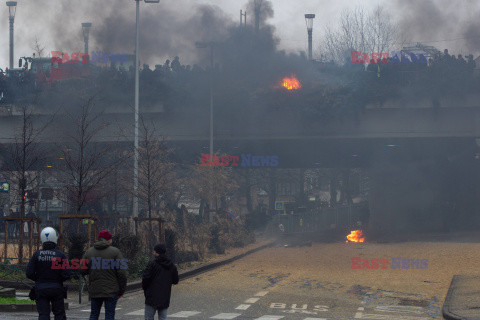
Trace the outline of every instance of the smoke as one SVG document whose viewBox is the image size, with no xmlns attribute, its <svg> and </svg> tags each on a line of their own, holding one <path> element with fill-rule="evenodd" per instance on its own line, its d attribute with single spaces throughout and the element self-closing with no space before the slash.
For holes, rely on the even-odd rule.
<svg viewBox="0 0 480 320">
<path fill-rule="evenodd" d="M 432 45 L 443 51 L 442 48 L 448 48 L 451 52 L 480 53 L 480 23 L 476 17 L 480 12 L 480 5 L 476 2 L 472 0 L 453 2 L 446 0 L 425 0 L 421 1 L 411 0 L 395 0 L 393 8 L 400 15 L 399 22 L 399 28 L 408 42 L 421 42 L 428 45 Z"/>
<path fill-rule="evenodd" d="M 217 41 L 226 38 L 226 32 L 233 23 L 219 7 L 203 5 L 195 6 L 193 15 L 188 19 L 166 5 L 159 10 L 142 12 L 141 23 L 141 58 L 156 61 L 164 57 L 181 56 L 184 61 L 195 61 L 198 54 L 195 45 L 195 41 Z M 125 39 L 131 39 L 132 44 L 135 38 L 132 19 L 121 11 L 115 11 L 110 14 L 99 27 L 95 35 L 95 44 L 101 50 L 113 52 L 122 52 L 126 50 Z"/>
<path fill-rule="evenodd" d="M 90 32 L 89 51 L 101 51 L 113 53 L 127 53 L 134 54 L 135 42 L 135 2 L 128 0 L 103 0 L 100 6 L 97 1 L 88 0 L 77 2 L 54 0 L 40 4 L 25 0 L 25 2 L 19 4 L 16 28 L 19 43 L 33 45 L 35 37 L 38 37 L 41 44 L 46 47 L 46 52 L 57 50 L 68 52 L 83 51 L 84 44 L 81 26 L 81 22 L 93 22 Z M 216 5 L 196 4 L 192 5 L 190 1 L 184 0 L 176 1 L 162 1 L 158 4 L 147 4 L 142 1 L 140 5 L 140 58 L 142 62 L 153 63 L 162 63 L 162 59 L 171 58 L 178 55 L 185 61 L 195 62 L 198 51 L 195 47 L 195 41 L 202 41 L 223 40 L 227 35 L 229 28 L 234 25 L 233 19 Z M 28 27 L 24 21 L 31 21 Z"/>
<path fill-rule="evenodd" d="M 251 14 L 252 18 L 255 19 L 256 15 L 256 11 L 258 10 L 259 23 L 260 27 L 262 27 L 266 25 L 268 19 L 273 18 L 274 16 L 274 12 L 272 2 L 267 0 L 249 0 L 249 2 L 247 6 L 247 12 L 253 13 Z"/>
</svg>

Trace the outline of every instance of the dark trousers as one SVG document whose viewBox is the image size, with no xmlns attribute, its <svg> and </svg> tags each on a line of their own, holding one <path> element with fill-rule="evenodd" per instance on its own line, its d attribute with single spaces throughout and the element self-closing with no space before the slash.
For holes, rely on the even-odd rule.
<svg viewBox="0 0 480 320">
<path fill-rule="evenodd" d="M 103 303 L 105 303 L 105 320 L 114 320 L 115 318 L 115 310 L 118 299 L 118 297 L 112 297 L 110 298 L 91 298 L 91 312 L 89 320 L 98 320 Z"/>
<path fill-rule="evenodd" d="M 37 289 L 36 292 L 37 297 L 36 304 L 37 310 L 39 314 L 38 320 L 50 320 L 50 312 L 54 313 L 54 320 L 66 320 L 66 315 L 64 305 L 64 293 L 63 288 L 49 288 L 47 289 Z"/>
</svg>

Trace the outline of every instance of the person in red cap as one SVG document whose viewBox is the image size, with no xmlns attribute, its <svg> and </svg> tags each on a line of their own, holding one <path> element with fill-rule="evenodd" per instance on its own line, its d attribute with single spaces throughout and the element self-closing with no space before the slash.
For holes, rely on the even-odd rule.
<svg viewBox="0 0 480 320">
<path fill-rule="evenodd" d="M 115 309 L 118 299 L 122 297 L 126 288 L 127 279 L 125 267 L 123 268 L 125 260 L 122 254 L 118 248 L 111 246 L 112 242 L 112 234 L 107 230 L 103 230 L 99 232 L 98 241 L 93 244 L 95 245 L 87 250 L 83 258 L 88 260 L 87 269 L 80 269 L 81 273 L 89 276 L 89 280 L 88 289 L 91 300 L 91 311 L 89 320 L 98 320 L 103 303 L 105 303 L 105 320 L 114 320 L 115 316 Z"/>
</svg>

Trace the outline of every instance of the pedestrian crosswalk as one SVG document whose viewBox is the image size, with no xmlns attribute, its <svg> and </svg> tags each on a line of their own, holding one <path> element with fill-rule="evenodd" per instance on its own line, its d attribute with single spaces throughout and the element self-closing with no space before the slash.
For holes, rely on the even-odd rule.
<svg viewBox="0 0 480 320">
<path fill-rule="evenodd" d="M 82 310 L 80 311 L 82 312 L 91 312 L 91 309 L 84 309 Z M 105 313 L 105 308 L 102 306 L 100 313 L 103 314 Z M 114 309 L 116 310 L 115 311 L 121 310 L 123 308 L 118 307 Z"/>
<path fill-rule="evenodd" d="M 234 319 L 241 315 L 242 314 L 236 313 L 221 313 L 219 314 L 214 316 L 209 319 L 223 319 L 225 320 L 230 319 Z"/>
<path fill-rule="evenodd" d="M 206 314 L 199 311 L 182 311 L 171 314 L 169 314 L 167 318 L 198 318 L 207 319 L 228 320 L 235 319 L 243 315 L 240 313 L 221 313 L 211 316 L 206 315 Z M 253 320 L 279 320 L 285 318 L 285 316 L 273 315 L 264 315 L 257 318 L 253 318 Z M 131 312 L 125 314 L 125 316 L 144 316 L 144 309 L 141 309 Z M 308 317 L 310 318 L 298 319 L 301 320 L 328 320 L 325 318 L 314 318 Z"/>
</svg>

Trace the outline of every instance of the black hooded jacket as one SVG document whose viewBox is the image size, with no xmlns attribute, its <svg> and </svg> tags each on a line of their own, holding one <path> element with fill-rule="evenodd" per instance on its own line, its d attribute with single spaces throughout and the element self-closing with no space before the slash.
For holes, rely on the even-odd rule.
<svg viewBox="0 0 480 320">
<path fill-rule="evenodd" d="M 165 255 L 161 255 L 150 261 L 143 273 L 142 282 L 142 286 L 146 299 L 145 303 L 157 309 L 164 309 L 168 308 L 170 303 L 171 289 L 172 284 L 178 284 L 179 280 L 177 268 L 175 266 Z"/>
</svg>

